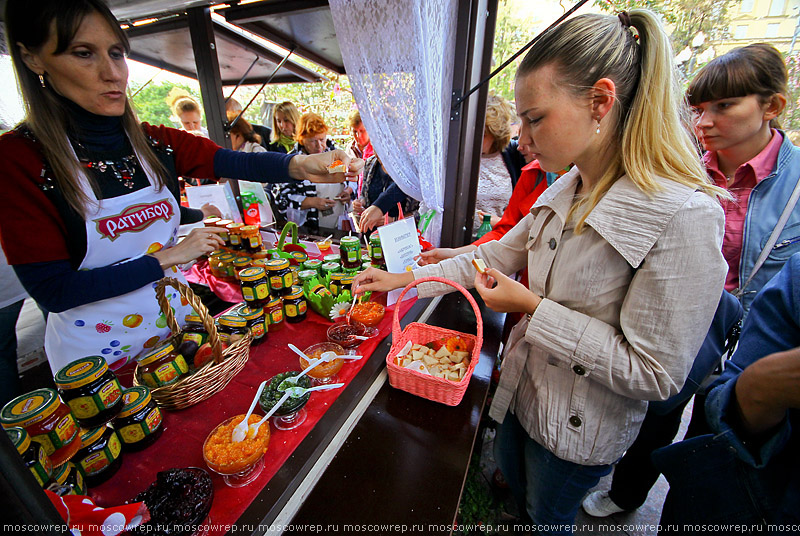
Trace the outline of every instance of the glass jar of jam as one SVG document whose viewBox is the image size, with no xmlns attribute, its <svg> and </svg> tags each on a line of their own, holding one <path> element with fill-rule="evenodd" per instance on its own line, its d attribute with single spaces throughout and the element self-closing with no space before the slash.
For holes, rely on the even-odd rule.
<svg viewBox="0 0 800 536">
<path fill-rule="evenodd" d="M 192 341 L 196 343 L 198 347 L 203 345 L 208 339 L 208 333 L 200 316 L 194 312 L 185 316 L 185 324 L 182 329 L 182 337 L 181 342 Z"/>
<path fill-rule="evenodd" d="M 291 292 L 283 298 L 285 314 L 287 322 L 292 323 L 297 323 L 305 320 L 307 312 L 307 303 L 301 287 L 291 287 Z"/>
<path fill-rule="evenodd" d="M 245 226 L 243 223 L 229 223 L 226 227 L 228 232 L 231 250 L 239 252 L 243 250 L 243 246 L 241 234 L 241 228 Z"/>
<path fill-rule="evenodd" d="M 139 359 L 139 374 L 143 383 L 150 388 L 156 388 L 172 384 L 178 381 L 182 376 L 188 372 L 188 366 L 183 356 L 175 351 L 174 345 L 170 342 L 166 342 L 152 350 Z"/>
<path fill-rule="evenodd" d="M 288 259 L 271 259 L 267 264 L 270 294 L 274 296 L 286 296 L 291 290 L 293 279 L 292 273 L 290 267 L 290 263 Z"/>
<path fill-rule="evenodd" d="M 332 296 L 332 294 L 329 289 L 322 284 L 318 284 L 310 289 L 310 294 L 309 295 L 313 294 L 318 296 L 321 298 Z"/>
<path fill-rule="evenodd" d="M 327 275 L 337 272 L 339 272 L 343 269 L 339 263 L 327 262 L 322 265 L 322 270 L 321 274 L 324 278 Z"/>
<path fill-rule="evenodd" d="M 372 264 L 379 265 L 385 265 L 385 260 L 383 254 L 380 237 L 377 232 L 373 232 L 369 240 L 370 252 L 369 250 L 370 261 Z"/>
<path fill-rule="evenodd" d="M 362 262 L 361 259 L 361 242 L 358 237 L 352 236 L 345 236 L 340 239 L 340 250 L 341 262 L 344 268 L 349 269 L 359 268 Z"/>
<path fill-rule="evenodd" d="M 302 266 L 304 262 L 308 260 L 308 256 L 305 252 L 297 251 L 291 251 L 290 254 L 292 258 L 292 264 L 298 266 Z"/>
<path fill-rule="evenodd" d="M 341 294 L 346 291 L 350 292 L 352 297 L 352 287 L 353 281 L 356 276 L 348 274 L 341 279 L 340 284 L 340 288 L 339 293 Z"/>
<path fill-rule="evenodd" d="M 45 487 L 50 483 L 53 472 L 53 466 L 43 447 L 40 443 L 31 441 L 29 434 L 24 429 L 17 427 L 12 427 L 5 430 L 8 436 L 22 458 L 24 464 L 31 472 L 41 487 Z"/>
<path fill-rule="evenodd" d="M 341 272 L 335 272 L 330 274 L 330 278 L 329 289 L 331 293 L 334 297 L 338 296 L 341 292 L 341 284 L 342 280 L 345 276 L 345 274 Z"/>
<path fill-rule="evenodd" d="M 222 275 L 220 279 L 227 281 L 235 281 L 235 270 L 233 264 L 233 262 L 236 257 L 235 255 L 229 253 L 220 256 L 217 258 L 219 262 L 219 270 Z"/>
<path fill-rule="evenodd" d="M 246 225 L 241 228 L 241 239 L 244 251 L 245 251 L 252 255 L 261 252 L 263 243 L 259 226 L 253 225 Z"/>
<path fill-rule="evenodd" d="M 81 431 L 81 447 L 75 457 L 76 466 L 81 472 L 88 487 L 94 487 L 108 480 L 120 468 L 122 461 L 122 445 L 114 429 L 106 425 L 92 429 Z"/>
<path fill-rule="evenodd" d="M 302 270 L 298 272 L 298 281 L 301 286 L 306 282 L 318 276 L 317 272 L 314 270 L 309 270 L 305 269 L 307 270 Z"/>
<path fill-rule="evenodd" d="M 242 281 L 240 275 L 242 271 L 252 266 L 252 258 L 245 256 L 238 256 L 233 260 L 234 272 L 235 277 L 238 281 Z"/>
<path fill-rule="evenodd" d="M 122 388 L 115 374 L 109 368 L 105 359 L 100 356 L 89 356 L 76 360 L 59 370 L 56 374 L 54 380 L 62 399 L 71 409 L 73 416 L 81 427 L 88 428 L 97 427 L 113 419 L 122 407 Z"/>
<path fill-rule="evenodd" d="M 253 336 L 253 340 L 252 344 L 257 344 L 263 341 L 268 331 L 267 319 L 264 313 L 264 309 L 261 307 L 252 308 L 246 307 L 239 312 L 239 315 L 247 321 L 247 326 L 250 330 Z"/>
<path fill-rule="evenodd" d="M 341 264 L 341 256 L 338 254 L 328 254 L 330 255 L 325 255 L 323 258 L 323 263 L 334 263 Z"/>
<path fill-rule="evenodd" d="M 0 421 L 5 429 L 16 426 L 23 428 L 28 433 L 32 440 L 41 444 L 54 466 L 58 466 L 71 459 L 80 447 L 79 428 L 74 419 L 68 406 L 61 401 L 55 390 L 43 388 L 18 396 L 7 403 L 0 412 Z"/>
<path fill-rule="evenodd" d="M 323 262 L 318 259 L 309 259 L 303 263 L 303 270 L 313 270 L 319 273 L 321 269 Z"/>
<path fill-rule="evenodd" d="M 226 254 L 223 250 L 217 250 L 209 255 L 208 261 L 211 272 L 214 277 L 221 278 L 227 275 L 221 267 L 221 263 L 219 257 Z"/>
<path fill-rule="evenodd" d="M 71 461 L 62 465 L 54 470 L 53 479 L 56 483 L 62 492 L 56 492 L 60 495 L 68 494 L 69 495 L 86 495 L 86 486 L 82 474 Z"/>
<path fill-rule="evenodd" d="M 242 271 L 240 275 L 240 282 L 243 298 L 248 305 L 255 308 L 263 307 L 263 305 L 269 298 L 270 290 L 265 270 L 260 267 L 251 267 Z"/>
<path fill-rule="evenodd" d="M 218 320 L 219 328 L 218 328 L 220 340 L 228 344 L 233 344 L 246 336 L 248 329 L 246 320 L 238 315 L 229 314 L 220 316 Z"/>
<path fill-rule="evenodd" d="M 278 297 L 273 297 L 264 308 L 265 318 L 268 325 L 268 332 L 274 332 L 280 330 L 283 326 L 284 317 L 283 304 L 282 300 Z"/>
<path fill-rule="evenodd" d="M 162 414 L 152 398 L 149 390 L 144 386 L 135 386 L 123 392 L 124 405 L 118 416 L 113 420 L 113 426 L 122 442 L 123 448 L 127 451 L 136 451 L 146 448 L 155 442 L 163 432 L 162 421 Z"/>
<path fill-rule="evenodd" d="M 227 228 L 228 224 L 235 223 L 231 220 L 224 219 L 220 219 L 216 222 L 216 226 L 223 230 L 219 235 L 225 243 L 225 248 L 231 249 L 231 245 L 230 238 Z"/>
</svg>

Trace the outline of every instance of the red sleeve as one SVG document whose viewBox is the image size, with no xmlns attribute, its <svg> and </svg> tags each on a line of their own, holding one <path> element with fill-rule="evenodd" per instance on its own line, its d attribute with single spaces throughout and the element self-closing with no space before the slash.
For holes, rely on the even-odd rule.
<svg viewBox="0 0 800 536">
<path fill-rule="evenodd" d="M 472 243 L 476 246 L 492 240 L 499 240 L 522 219 L 529 213 L 531 207 L 541 194 L 547 187 L 547 182 L 544 171 L 539 166 L 538 161 L 534 161 L 525 166 L 513 191 L 509 203 L 500 220 L 490 231 Z M 541 180 L 537 186 L 536 182 L 541 175 Z"/>
<path fill-rule="evenodd" d="M 171 147 L 173 152 L 177 173 L 181 176 L 203 179 L 216 179 L 214 172 L 214 155 L 220 148 L 217 144 L 207 138 L 176 129 L 164 126 L 154 126 L 147 123 L 142 123 L 146 134 Z"/>
<path fill-rule="evenodd" d="M 0 210 L 0 241 L 10 265 L 69 259 L 65 226 L 56 208 L 39 186 L 45 182 L 42 177 L 43 159 L 35 143 L 12 130 L 0 137 L 0 161 L 3 165 L 0 175 L 0 189 L 5 199 L 3 210 Z"/>
</svg>

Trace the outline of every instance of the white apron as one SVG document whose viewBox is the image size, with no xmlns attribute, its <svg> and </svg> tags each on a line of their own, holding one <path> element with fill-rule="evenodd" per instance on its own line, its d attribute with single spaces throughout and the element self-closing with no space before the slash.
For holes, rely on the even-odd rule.
<svg viewBox="0 0 800 536">
<path fill-rule="evenodd" d="M 155 282 L 126 294 L 76 307 L 61 313 L 52 313 L 48 316 L 45 338 L 45 349 L 53 373 L 78 358 L 93 355 L 104 356 L 112 369 L 117 369 L 168 337 L 170 332 L 155 296 Z M 79 269 L 92 269 L 132 260 L 172 245 L 176 242 L 180 218 L 179 205 L 169 189 L 158 190 L 153 181 L 153 173 L 143 164 L 143 169 L 150 182 L 149 187 L 111 199 L 97 200 L 84 173 L 81 179 L 81 187 L 94 202 L 86 210 L 86 254 Z M 167 287 L 167 295 L 178 322 L 182 324 L 185 315 L 191 312 L 191 306 L 182 304 L 182 297 L 171 287 Z M 173 267 L 165 270 L 164 275 L 175 278 L 185 284 L 185 279 L 180 271 Z"/>
</svg>

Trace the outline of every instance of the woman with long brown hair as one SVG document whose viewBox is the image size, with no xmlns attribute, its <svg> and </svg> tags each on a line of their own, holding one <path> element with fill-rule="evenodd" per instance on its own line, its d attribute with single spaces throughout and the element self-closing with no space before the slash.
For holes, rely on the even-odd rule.
<svg viewBox="0 0 800 536">
<path fill-rule="evenodd" d="M 221 241 L 212 229 L 195 229 L 181 242 L 176 241 L 179 223 L 200 220 L 202 211 L 182 208 L 178 202 L 177 175 L 207 178 L 224 176 L 264 182 L 306 179 L 333 183 L 357 172 L 361 165 L 354 160 L 347 174 L 328 174 L 327 166 L 335 159 L 351 161 L 343 151 L 319 155 L 244 154 L 222 149 L 211 141 L 167 127 L 139 123 L 126 95 L 128 41 L 117 21 L 102 0 L 8 0 L 5 13 L 6 34 L 26 109 L 26 119 L 16 129 L 0 137 L 0 159 L 4 162 L 0 183 L 6 202 L 0 214 L 0 237 L 5 254 L 29 294 L 50 312 L 44 346 L 54 372 L 79 357 L 102 354 L 113 367 L 119 366 L 168 335 L 152 287 L 163 276 L 181 277 L 176 267 L 220 247 Z M 178 319 L 186 309 L 174 295 L 172 303 Z"/>
</svg>

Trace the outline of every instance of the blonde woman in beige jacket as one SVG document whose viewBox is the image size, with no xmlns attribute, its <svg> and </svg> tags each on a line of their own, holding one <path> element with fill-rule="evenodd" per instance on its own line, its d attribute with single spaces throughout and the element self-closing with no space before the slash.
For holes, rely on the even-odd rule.
<svg viewBox="0 0 800 536">
<path fill-rule="evenodd" d="M 665 400 L 680 390 L 708 329 L 723 287 L 727 267 L 721 253 L 724 217 L 716 197 L 728 195 L 708 182 L 682 115 L 687 112 L 674 71 L 669 39 L 652 13 L 643 9 L 612 16 L 593 14 L 576 17 L 545 34 L 530 50 L 516 74 L 516 104 L 521 121 L 520 144 L 529 146 L 545 171 L 557 171 L 574 162 L 576 166 L 541 195 L 527 216 L 500 240 L 483 244 L 477 250 L 412 272 L 396 275 L 370 269 L 354 280 L 358 291 L 400 288 L 416 278 L 434 275 L 475 286 L 488 307 L 496 311 L 527 313 L 509 336 L 499 384 L 489 414 L 501 424 L 496 441 L 496 458 L 523 512 L 537 525 L 537 532 L 568 535 L 581 500 L 634 441 L 650 400 Z M 423 296 L 447 292 L 452 288 L 434 283 L 417 287 Z M 529 290 L 508 276 L 528 266 Z M 470 260 L 481 257 L 490 268 L 486 274 L 476 274 Z"/>
</svg>

